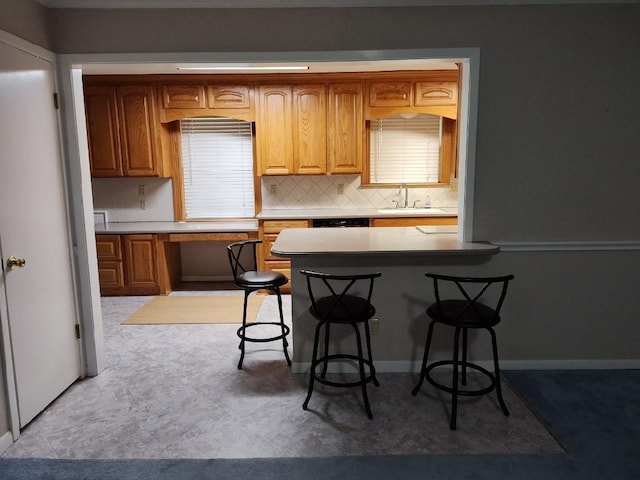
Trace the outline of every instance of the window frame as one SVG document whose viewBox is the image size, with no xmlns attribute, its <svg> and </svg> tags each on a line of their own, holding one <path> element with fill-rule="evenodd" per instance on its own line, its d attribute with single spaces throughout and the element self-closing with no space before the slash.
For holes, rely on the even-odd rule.
<svg viewBox="0 0 640 480">
<path fill-rule="evenodd" d="M 254 219 L 260 207 L 259 187 L 257 188 L 259 178 L 256 173 L 256 130 L 255 121 L 250 121 L 244 118 L 236 118 L 229 115 L 224 117 L 234 120 L 249 122 L 251 125 L 251 132 L 253 175 L 252 187 L 253 191 L 254 213 L 254 217 L 213 217 L 187 218 L 186 209 L 182 151 L 182 147 L 181 120 L 176 120 L 170 123 L 169 131 L 172 138 L 172 148 L 174 151 L 174 164 L 172 168 L 173 172 L 174 214 L 176 221 L 191 222 L 226 221 L 243 220 Z M 182 120 L 196 119 L 199 117 L 186 117 Z"/>
<path fill-rule="evenodd" d="M 452 177 L 457 179 L 457 120 L 442 116 L 442 133 L 439 170 L 439 178 L 438 182 L 403 182 L 410 186 L 426 187 L 441 186 L 447 186 L 451 184 Z M 372 181 L 371 168 L 371 122 L 377 119 L 367 119 L 365 123 L 365 155 L 363 163 L 363 169 L 361 177 L 361 187 L 377 188 L 392 187 L 397 187 L 399 183 L 380 183 Z"/>
</svg>

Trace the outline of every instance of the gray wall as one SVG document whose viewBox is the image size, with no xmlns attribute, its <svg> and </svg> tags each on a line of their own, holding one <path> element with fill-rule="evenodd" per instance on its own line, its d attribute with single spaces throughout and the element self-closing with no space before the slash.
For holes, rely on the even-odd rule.
<svg viewBox="0 0 640 480">
<path fill-rule="evenodd" d="M 52 10 L 53 46 L 57 53 L 244 51 L 311 51 L 469 47 L 480 47 L 481 55 L 475 197 L 475 239 L 497 241 L 640 240 L 640 224 L 633 217 L 640 209 L 636 181 L 640 176 L 640 136 L 637 132 L 640 103 L 640 4 L 615 5 L 515 6 L 456 7 L 235 10 L 98 10 L 92 9 Z"/>
<path fill-rule="evenodd" d="M 52 51 L 52 46 L 50 40 L 50 31 L 48 21 L 48 9 L 34 0 L 0 0 L 0 29 Z"/>
<path fill-rule="evenodd" d="M 518 276 L 509 294 L 502 331 L 504 356 L 515 365 L 539 365 L 557 361 L 575 365 L 636 365 L 639 360 L 640 327 L 632 312 L 637 311 L 636 277 L 640 237 L 638 180 L 640 176 L 640 142 L 638 114 L 640 110 L 640 3 L 613 5 L 517 6 L 254 10 L 54 10 L 51 15 L 53 50 L 63 53 L 218 52 L 262 52 L 455 48 L 480 48 L 480 66 L 474 206 L 474 239 L 500 243 L 521 242 L 526 246 L 504 252 L 485 264 L 461 266 L 438 261 L 437 269 L 477 274 L 514 272 Z M 580 242 L 636 241 L 629 251 L 598 245 L 581 249 Z M 567 250 L 546 252 L 544 242 L 574 242 Z M 430 285 L 425 281 L 422 288 L 415 287 L 415 295 L 423 295 L 424 304 L 430 301 Z M 421 271 L 433 267 L 429 262 L 420 266 Z"/>
</svg>

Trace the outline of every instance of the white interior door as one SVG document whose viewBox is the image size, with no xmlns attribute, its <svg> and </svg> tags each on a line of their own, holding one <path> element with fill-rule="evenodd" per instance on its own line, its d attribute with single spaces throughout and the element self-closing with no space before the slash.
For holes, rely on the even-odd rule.
<svg viewBox="0 0 640 480">
<path fill-rule="evenodd" d="M 0 240 L 2 247 L 3 282 L 7 304 L 7 312 L 18 407 L 20 428 L 24 426 L 81 375 L 80 345 L 75 333 L 77 315 L 64 182 L 60 157 L 58 123 L 53 101 L 54 83 L 52 63 L 6 43 L 0 40 Z M 24 266 L 8 267 L 10 256 L 25 260 Z"/>
</svg>

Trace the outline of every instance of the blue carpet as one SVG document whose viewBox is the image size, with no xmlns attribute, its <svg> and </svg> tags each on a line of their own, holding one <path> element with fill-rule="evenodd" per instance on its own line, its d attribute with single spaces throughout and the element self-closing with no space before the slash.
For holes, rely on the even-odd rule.
<svg viewBox="0 0 640 480">
<path fill-rule="evenodd" d="M 531 410 L 567 450 L 566 454 L 518 455 L 397 456 L 361 457 L 194 460 L 97 460 L 0 459 L 0 480 L 136 480 L 140 479 L 167 480 L 199 479 L 208 480 L 255 479 L 266 480 L 393 480 L 505 479 L 520 480 L 580 480 L 595 479 L 640 480 L 640 370 L 591 371 L 513 371 L 504 373 L 505 378 Z"/>
</svg>

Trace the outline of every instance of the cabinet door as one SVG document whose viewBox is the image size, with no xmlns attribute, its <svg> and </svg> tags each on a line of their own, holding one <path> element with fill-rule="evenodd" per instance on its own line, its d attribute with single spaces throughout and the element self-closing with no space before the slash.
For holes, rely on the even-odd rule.
<svg viewBox="0 0 640 480">
<path fill-rule="evenodd" d="M 259 103 L 258 119 L 256 127 L 259 173 L 263 175 L 284 175 L 293 173 L 293 160 L 292 145 L 293 141 L 291 112 L 292 106 L 292 88 L 288 86 L 259 86 Z"/>
<path fill-rule="evenodd" d="M 117 108 L 116 88 L 108 86 L 85 86 L 85 104 L 88 142 L 91 176 L 96 177 L 117 177 L 123 175 Z"/>
<path fill-rule="evenodd" d="M 138 235 L 128 235 L 124 236 L 124 240 L 126 256 L 125 260 L 126 266 L 126 282 L 128 287 L 132 289 L 139 289 L 151 293 L 155 291 L 159 291 L 157 268 L 157 240 L 155 235 L 151 234 L 142 234 Z"/>
<path fill-rule="evenodd" d="M 208 85 L 208 108 L 215 109 L 250 109 L 252 104 L 251 85 Z"/>
<path fill-rule="evenodd" d="M 454 82 L 417 82 L 416 85 L 415 106 L 446 105 L 457 105 L 458 95 L 457 82 L 453 81 Z"/>
<path fill-rule="evenodd" d="M 361 83 L 346 83 L 344 84 L 329 84 L 329 116 L 328 120 L 329 144 L 329 167 L 330 173 L 341 174 L 361 174 L 362 166 L 363 144 L 364 140 L 363 133 L 363 89 Z"/>
<path fill-rule="evenodd" d="M 101 234 L 96 236 L 96 244 L 97 256 L 99 261 L 118 261 L 122 260 L 122 249 L 119 235 L 107 235 Z"/>
<path fill-rule="evenodd" d="M 295 173 L 302 174 L 326 174 L 327 157 L 326 110 L 326 85 L 300 85 L 293 88 L 293 152 Z"/>
<path fill-rule="evenodd" d="M 168 109 L 201 109 L 205 108 L 205 86 L 197 84 L 164 84 L 162 87 L 162 100 L 163 108 Z"/>
<path fill-rule="evenodd" d="M 122 149 L 122 161 L 125 176 L 158 176 L 158 160 L 159 148 L 155 128 L 156 124 L 155 117 L 154 92 L 152 85 L 127 85 L 116 87 Z"/>
<path fill-rule="evenodd" d="M 98 264 L 99 282 L 102 295 L 109 295 L 114 293 L 114 291 L 119 293 L 124 287 L 124 278 L 123 265 L 122 261 L 99 261 Z"/>
<path fill-rule="evenodd" d="M 412 82 L 372 82 L 369 86 L 369 105 L 375 107 L 386 107 L 390 106 L 401 107 L 408 107 L 412 106 Z"/>
</svg>

